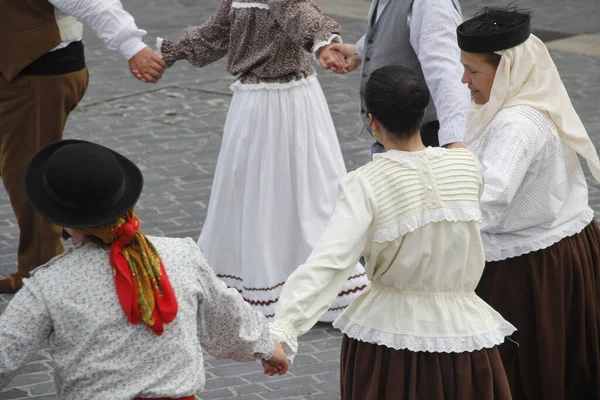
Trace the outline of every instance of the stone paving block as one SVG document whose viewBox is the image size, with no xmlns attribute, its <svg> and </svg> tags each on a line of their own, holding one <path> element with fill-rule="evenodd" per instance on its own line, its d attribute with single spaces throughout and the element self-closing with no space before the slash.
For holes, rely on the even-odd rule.
<svg viewBox="0 0 600 400">
<path fill-rule="evenodd" d="M 308 396 L 303 399 L 307 400 L 337 400 L 341 399 L 339 393 L 330 392 L 326 392 L 324 393 L 317 394 L 309 396 Z"/>
<path fill-rule="evenodd" d="M 296 386 L 298 387 L 286 388 L 261 394 L 264 397 L 268 399 L 285 399 L 289 397 L 296 396 L 304 396 L 314 394 L 319 392 L 318 389 L 311 386 Z"/>
<path fill-rule="evenodd" d="M 320 382 L 335 382 L 339 383 L 340 377 L 339 373 L 339 369 L 334 372 L 330 372 L 317 375 L 316 374 L 313 378 L 319 381 Z"/>
<path fill-rule="evenodd" d="M 224 389 L 218 389 L 220 390 L 210 391 L 203 391 L 201 394 L 201 399 L 204 400 L 220 399 L 227 398 L 231 398 L 235 396 L 230 390 Z"/>
<path fill-rule="evenodd" d="M 245 395 L 255 393 L 260 393 L 265 392 L 269 390 L 268 388 L 262 385 L 256 384 L 251 384 L 242 386 L 238 386 L 234 389 L 237 395 Z"/>
<path fill-rule="evenodd" d="M 327 350 L 314 355 L 314 357 L 318 358 L 321 362 L 334 361 L 339 361 L 340 359 L 340 351 L 338 348 L 334 348 L 336 349 Z"/>
<path fill-rule="evenodd" d="M 49 370 L 49 367 L 45 364 L 41 362 L 30 362 L 24 366 L 20 369 L 18 373 L 22 375 L 31 374 L 41 372 L 45 372 Z"/>
<path fill-rule="evenodd" d="M 19 399 L 24 398 L 27 396 L 27 392 L 24 391 L 19 389 L 8 389 L 10 390 L 2 391 L 0 394 L 0 399 L 4 400 Z"/>
<path fill-rule="evenodd" d="M 10 388 L 16 388 L 29 385 L 46 382 L 50 382 L 52 379 L 51 375 L 47 373 L 36 373 L 34 374 L 17 375 L 15 378 L 14 377 L 7 387 Z"/>
<path fill-rule="evenodd" d="M 46 382 L 48 383 L 43 383 L 32 386 L 30 390 L 31 394 L 35 396 L 36 395 L 45 395 L 49 394 L 56 393 L 56 387 L 54 383 L 55 382 Z"/>
<path fill-rule="evenodd" d="M 250 363 L 237 363 L 221 367 L 211 368 L 210 371 L 217 376 L 238 376 L 247 373 L 251 373 L 255 371 L 262 371 L 262 366 L 257 363 L 252 362 Z"/>
<path fill-rule="evenodd" d="M 292 378 L 286 377 L 286 379 L 281 379 L 277 381 L 271 382 L 266 382 L 265 385 L 271 389 L 276 390 L 292 387 L 299 386 L 309 386 L 315 384 L 316 381 L 310 376 L 304 376 L 300 377 L 296 377 Z M 294 366 L 291 367 L 294 368 Z"/>
<path fill-rule="evenodd" d="M 205 390 L 214 390 L 223 388 L 227 387 L 238 386 L 247 384 L 247 382 L 238 377 L 229 377 L 211 379 L 207 379 L 205 386 Z"/>
<path fill-rule="evenodd" d="M 315 375 L 321 373 L 327 372 L 338 371 L 339 369 L 339 362 L 330 362 L 314 364 L 306 365 L 295 368 L 293 372 L 296 376 Z"/>
</svg>

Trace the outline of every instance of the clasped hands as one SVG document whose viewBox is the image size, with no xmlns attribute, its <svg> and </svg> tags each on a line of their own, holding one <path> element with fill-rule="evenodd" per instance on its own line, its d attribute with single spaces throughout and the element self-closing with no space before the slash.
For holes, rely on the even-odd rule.
<svg viewBox="0 0 600 400">
<path fill-rule="evenodd" d="M 132 75 L 142 82 L 151 83 L 157 83 L 162 76 L 167 66 L 164 60 L 149 47 L 145 47 L 129 59 L 129 67 Z"/>
<path fill-rule="evenodd" d="M 338 74 L 345 74 L 358 68 L 361 63 L 361 59 L 356 50 L 356 46 L 353 44 L 332 43 L 332 44 L 321 47 L 319 53 L 318 59 L 321 66 L 322 67 Z"/>
<path fill-rule="evenodd" d="M 274 376 L 275 374 L 282 375 L 288 371 L 290 364 L 289 360 L 288 360 L 282 345 L 277 341 L 273 339 L 274 347 L 274 351 L 269 360 L 261 360 L 264 371 L 266 375 Z"/>
</svg>

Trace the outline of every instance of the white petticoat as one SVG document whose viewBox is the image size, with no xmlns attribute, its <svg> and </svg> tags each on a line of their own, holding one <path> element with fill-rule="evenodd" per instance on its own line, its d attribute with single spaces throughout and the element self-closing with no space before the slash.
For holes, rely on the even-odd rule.
<svg viewBox="0 0 600 400">
<path fill-rule="evenodd" d="M 232 87 L 234 94 L 226 120 L 222 143 L 216 168 L 207 216 L 199 240 L 199 245 L 217 274 L 228 286 L 236 288 L 255 309 L 272 318 L 283 284 L 296 267 L 305 262 L 313 247 L 317 244 L 331 217 L 338 193 L 339 180 L 346 172 L 339 144 L 327 104 L 319 83 L 314 75 L 305 79 L 284 84 L 243 84 L 236 82 Z M 366 286 L 367 281 L 363 267 L 359 264 L 327 313 L 320 320 L 332 322 Z"/>
</svg>

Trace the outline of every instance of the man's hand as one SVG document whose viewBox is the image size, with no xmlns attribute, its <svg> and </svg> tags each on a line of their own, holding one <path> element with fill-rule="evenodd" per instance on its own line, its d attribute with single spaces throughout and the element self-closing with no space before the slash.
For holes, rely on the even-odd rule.
<svg viewBox="0 0 600 400">
<path fill-rule="evenodd" d="M 132 75 L 141 81 L 152 83 L 157 83 L 167 67 L 166 62 L 153 51 L 149 47 L 145 47 L 131 58 L 129 61 L 129 67 Z"/>
<path fill-rule="evenodd" d="M 465 143 L 461 142 L 457 142 L 453 143 L 450 143 L 443 146 L 444 147 L 449 149 L 454 148 L 467 148 L 467 146 Z"/>
<path fill-rule="evenodd" d="M 282 346 L 277 340 L 273 340 L 274 346 L 274 351 L 272 355 L 269 360 L 261 360 L 265 374 L 272 376 L 276 374 L 281 375 L 285 374 L 288 370 L 290 365 L 286 355 Z"/>
<path fill-rule="evenodd" d="M 352 71 L 356 69 L 360 66 L 362 60 L 356 51 L 356 46 L 353 44 L 346 44 L 334 43 L 329 46 L 331 52 L 332 51 L 337 52 L 343 56 L 345 60 L 345 68 L 341 71 L 337 71 L 331 68 L 335 72 L 344 74 Z"/>
<path fill-rule="evenodd" d="M 319 64 L 325 69 L 329 69 L 334 72 L 344 74 L 348 72 L 346 69 L 347 62 L 344 55 L 337 51 L 332 49 L 332 45 L 325 45 L 319 49 Z"/>
</svg>

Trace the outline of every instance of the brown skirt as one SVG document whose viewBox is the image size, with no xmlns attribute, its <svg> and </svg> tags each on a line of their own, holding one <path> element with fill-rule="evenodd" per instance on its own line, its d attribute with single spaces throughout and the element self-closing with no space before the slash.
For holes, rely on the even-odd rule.
<svg viewBox="0 0 600 400">
<path fill-rule="evenodd" d="M 593 220 L 581 233 L 565 238 L 548 248 L 503 261 L 487 263 L 476 293 L 518 329 L 511 337 L 518 345 L 507 341 L 499 347 L 514 399 L 539 400 L 600 400 L 600 302 L 600 230 Z"/>
<path fill-rule="evenodd" d="M 341 352 L 341 400 L 507 400 L 511 399 L 510 389 L 497 347 L 472 352 L 450 353 L 413 352 L 408 350 L 397 350 L 382 346 L 352 339 L 344 335 Z"/>
</svg>

